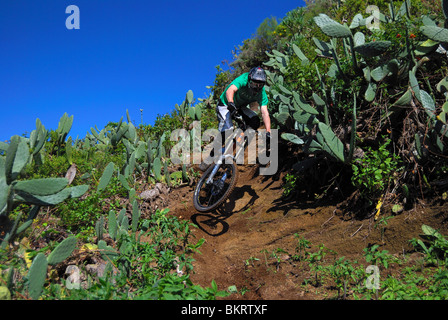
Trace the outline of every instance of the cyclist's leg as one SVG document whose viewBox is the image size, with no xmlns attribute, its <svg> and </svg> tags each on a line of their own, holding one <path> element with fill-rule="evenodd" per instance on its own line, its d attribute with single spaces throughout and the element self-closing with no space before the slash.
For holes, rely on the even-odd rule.
<svg viewBox="0 0 448 320">
<path fill-rule="evenodd" d="M 228 130 L 233 130 L 233 124 L 230 112 L 229 111 L 226 106 L 222 104 L 218 104 L 217 108 L 216 108 L 219 124 L 218 129 L 220 132 L 224 132 Z"/>
<path fill-rule="evenodd" d="M 215 156 L 215 150 L 221 150 L 222 147 L 225 141 L 226 131 L 233 130 L 233 125 L 230 113 L 226 106 L 222 104 L 218 104 L 217 109 L 216 107 L 217 117 L 219 122 L 218 129 L 222 135 L 219 137 L 215 137 L 215 143 L 208 157 L 202 161 L 202 162 L 199 166 L 200 171 L 205 171 L 211 163 L 213 163 Z"/>
</svg>

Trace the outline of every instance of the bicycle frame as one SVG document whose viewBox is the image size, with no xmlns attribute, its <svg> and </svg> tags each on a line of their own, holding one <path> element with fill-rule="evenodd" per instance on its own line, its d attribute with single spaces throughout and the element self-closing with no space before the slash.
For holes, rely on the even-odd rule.
<svg viewBox="0 0 448 320">
<path fill-rule="evenodd" d="M 223 149 L 222 154 L 219 158 L 206 182 L 207 185 L 213 183 L 213 179 L 220 167 L 224 162 L 228 158 L 232 158 L 232 160 L 238 159 L 242 152 L 244 152 L 247 146 L 247 142 L 246 137 L 244 133 L 246 128 L 246 124 L 240 115 L 234 118 L 239 125 L 238 128 L 241 129 L 241 132 L 235 131 L 227 138 L 225 142 L 225 146 Z M 236 137 L 236 152 L 233 156 L 233 141 Z M 223 178 L 225 181 L 225 175 Z"/>
</svg>

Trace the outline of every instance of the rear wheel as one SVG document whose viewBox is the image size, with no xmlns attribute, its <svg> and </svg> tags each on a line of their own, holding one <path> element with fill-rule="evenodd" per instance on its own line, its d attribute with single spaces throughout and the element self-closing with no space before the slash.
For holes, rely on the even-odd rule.
<svg viewBox="0 0 448 320">
<path fill-rule="evenodd" d="M 225 163 L 221 164 L 211 183 L 207 185 L 207 181 L 215 166 L 216 165 L 211 165 L 203 174 L 196 187 L 193 198 L 194 205 L 197 210 L 201 212 L 206 212 L 214 210 L 222 204 L 231 194 L 237 182 L 238 174 L 237 167 L 233 158 L 231 163 Z"/>
</svg>

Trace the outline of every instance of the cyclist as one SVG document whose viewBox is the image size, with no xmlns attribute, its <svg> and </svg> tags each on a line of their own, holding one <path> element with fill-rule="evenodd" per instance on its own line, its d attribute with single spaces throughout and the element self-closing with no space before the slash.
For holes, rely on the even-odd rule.
<svg viewBox="0 0 448 320">
<path fill-rule="evenodd" d="M 271 124 L 270 116 L 267 106 L 269 101 L 264 87 L 267 80 L 266 74 L 263 68 L 259 67 L 255 67 L 248 72 L 241 75 L 231 82 L 220 96 L 216 110 L 219 122 L 219 131 L 221 132 L 222 144 L 225 140 L 225 132 L 233 129 L 232 116 L 236 110 L 241 114 L 245 121 L 252 129 L 257 130 L 260 125 L 260 119 L 256 112 L 250 109 L 250 104 L 254 103 L 258 103 L 266 130 L 266 137 L 268 145 L 270 140 Z M 209 157 L 208 161 L 202 162 L 200 166 L 200 170 L 205 170 L 209 161 Z M 210 157 L 213 157 L 213 149 Z"/>
</svg>

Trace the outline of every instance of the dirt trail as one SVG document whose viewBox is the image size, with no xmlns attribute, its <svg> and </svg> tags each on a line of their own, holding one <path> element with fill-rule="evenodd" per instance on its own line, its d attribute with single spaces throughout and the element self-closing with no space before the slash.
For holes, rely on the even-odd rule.
<svg viewBox="0 0 448 320">
<path fill-rule="evenodd" d="M 378 244 L 393 254 L 402 254 L 411 248 L 408 241 L 421 235 L 421 224 L 428 224 L 446 233 L 447 227 L 445 223 L 448 217 L 448 207 L 444 205 L 418 208 L 401 214 L 389 220 L 383 235 L 379 228 L 374 227 L 372 220 L 359 220 L 345 217 L 335 204 L 321 204 L 317 206 L 311 202 L 283 201 L 282 196 L 282 180 L 278 178 L 259 176 L 254 166 L 240 166 L 240 177 L 234 192 L 229 200 L 219 211 L 205 214 L 197 212 L 192 205 L 193 187 L 182 187 L 173 191 L 169 207 L 171 213 L 181 218 L 190 220 L 199 226 L 193 231 L 197 239 L 203 238 L 207 241 L 200 247 L 201 254 L 195 254 L 193 282 L 208 287 L 213 279 L 221 290 L 235 285 L 239 293 L 228 298 L 235 299 L 285 299 L 292 300 L 323 299 L 324 297 L 315 292 L 305 291 L 301 285 L 304 279 L 309 277 L 309 270 L 301 269 L 292 262 L 291 255 L 295 253 L 297 239 L 294 234 L 299 233 L 314 246 L 321 244 L 337 253 L 337 257 L 344 256 L 351 259 L 361 258 L 364 250 L 369 244 Z M 284 263 L 276 264 L 277 259 Z"/>
</svg>

